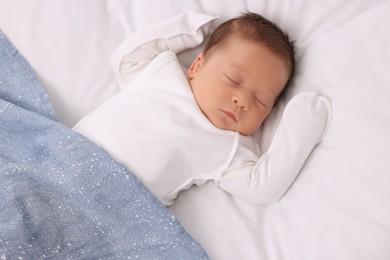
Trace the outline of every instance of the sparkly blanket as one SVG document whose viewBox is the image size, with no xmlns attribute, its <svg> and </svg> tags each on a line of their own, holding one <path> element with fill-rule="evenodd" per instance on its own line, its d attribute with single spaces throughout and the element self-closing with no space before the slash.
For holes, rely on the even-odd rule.
<svg viewBox="0 0 390 260">
<path fill-rule="evenodd" d="M 58 122 L 47 96 L 29 65 L 0 30 L 0 259 L 174 259 L 207 259 L 205 252 L 183 229 L 170 213 L 158 202 L 134 175 L 112 159 L 105 151 L 82 136 Z"/>
</svg>

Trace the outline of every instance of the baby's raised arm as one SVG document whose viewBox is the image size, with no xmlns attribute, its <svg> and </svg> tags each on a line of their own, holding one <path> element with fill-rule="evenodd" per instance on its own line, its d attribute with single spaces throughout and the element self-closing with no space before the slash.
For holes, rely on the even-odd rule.
<svg viewBox="0 0 390 260">
<path fill-rule="evenodd" d="M 185 50 L 198 46 L 211 29 L 212 23 L 216 18 L 206 14 L 194 12 L 188 12 L 159 21 L 130 35 L 116 50 L 113 55 L 111 61 L 117 82 L 122 89 L 128 85 L 136 75 L 146 67 L 156 56 L 165 51 L 170 50 L 179 53 Z"/>
<path fill-rule="evenodd" d="M 246 167 L 233 171 L 227 173 L 218 184 L 220 187 L 233 195 L 254 203 L 270 203 L 279 200 L 291 185 L 313 149 L 322 139 L 330 123 L 331 115 L 331 107 L 327 99 L 314 93 L 303 93 L 294 97 L 287 105 L 271 145 L 267 152 L 263 154 L 257 162 L 250 163 L 246 162 Z M 243 175 L 248 177 L 242 179 Z"/>
</svg>

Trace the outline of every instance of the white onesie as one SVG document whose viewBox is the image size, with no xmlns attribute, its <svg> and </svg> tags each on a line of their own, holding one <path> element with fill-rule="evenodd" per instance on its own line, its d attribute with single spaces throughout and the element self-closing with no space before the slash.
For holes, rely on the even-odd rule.
<svg viewBox="0 0 390 260">
<path fill-rule="evenodd" d="M 315 119 L 312 113 L 303 120 L 315 121 L 316 128 L 313 137 L 303 139 L 303 133 L 296 134 L 297 140 L 288 140 L 291 147 L 283 147 L 284 133 L 291 120 L 283 119 L 276 136 L 278 140 L 274 141 L 268 152 L 261 157 L 260 149 L 253 137 L 243 136 L 236 132 L 218 129 L 203 115 L 194 98 L 186 76 L 177 58 L 176 53 L 200 43 L 210 28 L 210 23 L 214 18 L 207 15 L 190 12 L 161 22 L 129 37 L 116 51 L 113 56 L 114 72 L 122 91 L 106 103 L 81 120 L 74 129 L 106 149 L 115 159 L 123 164 L 137 176 L 163 204 L 170 205 L 181 190 L 213 180 L 220 187 L 235 196 L 257 203 L 264 203 L 276 201 L 283 195 L 295 178 L 304 162 L 316 143 L 320 141 L 322 135 L 329 122 L 328 104 L 313 94 L 308 94 L 300 98 L 298 104 L 289 109 L 291 115 L 303 104 L 318 107 L 320 120 Z M 303 152 L 298 145 L 303 141 Z M 295 130 L 294 131 L 303 132 L 299 128 Z M 163 31 L 165 36 L 159 36 Z"/>
</svg>

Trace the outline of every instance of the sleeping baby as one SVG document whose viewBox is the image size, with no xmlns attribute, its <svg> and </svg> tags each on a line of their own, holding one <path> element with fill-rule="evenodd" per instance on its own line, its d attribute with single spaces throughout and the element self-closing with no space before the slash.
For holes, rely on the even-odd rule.
<svg viewBox="0 0 390 260">
<path fill-rule="evenodd" d="M 164 205 L 170 205 L 181 190 L 211 181 L 231 195 L 253 203 L 269 203 L 279 200 L 293 182 L 311 151 L 322 138 L 330 122 L 330 105 L 326 99 L 313 93 L 301 93 L 289 101 L 268 151 L 262 154 L 253 136 L 270 113 L 278 99 L 292 78 L 294 70 L 294 47 L 288 36 L 277 26 L 260 15 L 249 12 L 223 23 L 216 28 L 207 41 L 203 50 L 195 59 L 188 70 L 184 70 L 177 57 L 177 53 L 199 45 L 210 30 L 214 17 L 193 11 L 160 22 L 130 36 L 114 53 L 112 60 L 115 75 L 121 90 L 117 95 L 81 120 L 74 129 L 101 146 L 136 175 Z"/>
</svg>

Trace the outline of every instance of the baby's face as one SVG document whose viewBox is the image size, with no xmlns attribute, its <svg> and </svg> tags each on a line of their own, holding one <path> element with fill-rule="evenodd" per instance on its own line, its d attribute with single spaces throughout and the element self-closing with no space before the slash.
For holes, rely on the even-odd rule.
<svg viewBox="0 0 390 260">
<path fill-rule="evenodd" d="M 200 54 L 193 63 L 188 71 L 189 82 L 199 107 L 212 124 L 221 129 L 236 131 L 243 135 L 249 135 L 255 132 L 270 113 L 276 99 L 281 92 L 289 77 L 290 71 L 285 61 L 271 52 L 261 45 L 255 42 L 236 37 L 233 37 L 221 45 L 211 49 L 206 55 Z"/>
</svg>

